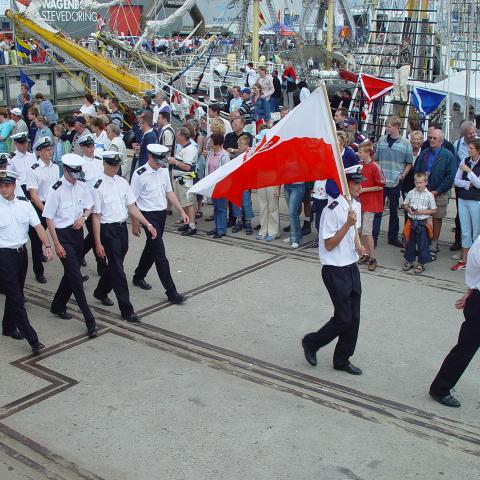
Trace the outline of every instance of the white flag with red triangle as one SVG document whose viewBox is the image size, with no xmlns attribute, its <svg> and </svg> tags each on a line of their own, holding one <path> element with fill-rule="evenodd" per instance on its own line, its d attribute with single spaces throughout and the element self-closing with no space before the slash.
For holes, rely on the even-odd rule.
<svg viewBox="0 0 480 480">
<path fill-rule="evenodd" d="M 334 180 L 343 194 L 348 192 L 341 154 L 337 146 L 336 133 L 325 88 L 317 88 L 307 99 L 295 108 L 275 126 L 269 129 L 259 144 L 251 151 L 238 156 L 211 173 L 189 189 L 189 194 L 199 194 L 217 198 L 226 198 L 236 205 L 241 205 L 242 191 L 299 182 L 303 182 L 328 179 Z"/>
</svg>

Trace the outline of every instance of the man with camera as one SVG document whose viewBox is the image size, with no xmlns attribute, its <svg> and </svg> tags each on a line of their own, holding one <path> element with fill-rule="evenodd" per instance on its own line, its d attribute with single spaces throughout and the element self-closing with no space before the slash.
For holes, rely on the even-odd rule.
<svg viewBox="0 0 480 480">
<path fill-rule="evenodd" d="M 179 147 L 174 157 L 168 157 L 168 162 L 173 168 L 173 173 L 174 183 L 173 187 L 175 194 L 179 201 L 181 206 L 185 211 L 189 218 L 189 222 L 182 226 L 178 229 L 184 237 L 196 234 L 195 215 L 195 210 L 196 198 L 188 193 L 189 188 L 193 187 L 193 181 L 196 177 L 195 169 L 198 152 L 198 148 L 191 140 L 190 131 L 185 127 L 180 127 L 176 132 L 175 138 L 176 143 Z"/>
</svg>

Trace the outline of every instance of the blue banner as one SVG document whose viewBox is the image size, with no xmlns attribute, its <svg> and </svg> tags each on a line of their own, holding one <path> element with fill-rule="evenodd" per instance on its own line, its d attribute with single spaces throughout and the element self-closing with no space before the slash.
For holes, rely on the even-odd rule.
<svg viewBox="0 0 480 480">
<path fill-rule="evenodd" d="M 436 92 L 422 88 L 416 87 L 413 90 L 413 103 L 415 107 L 422 116 L 425 117 L 437 109 L 442 102 L 445 98 L 447 94 L 441 93 Z"/>
</svg>

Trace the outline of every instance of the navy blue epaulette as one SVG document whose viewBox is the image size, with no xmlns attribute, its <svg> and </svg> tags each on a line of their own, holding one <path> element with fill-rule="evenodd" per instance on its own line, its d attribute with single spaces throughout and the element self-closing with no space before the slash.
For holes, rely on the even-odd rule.
<svg viewBox="0 0 480 480">
<path fill-rule="evenodd" d="M 18 200 L 27 201 L 29 200 L 24 196 L 18 196 L 16 197 Z"/>
<path fill-rule="evenodd" d="M 31 168 L 33 170 L 37 168 L 38 166 L 39 168 L 39 164 L 37 163 L 36 163 L 32 165 Z"/>
<path fill-rule="evenodd" d="M 332 210 L 335 209 L 338 204 L 338 201 L 334 201 L 327 207 Z"/>
<path fill-rule="evenodd" d="M 141 167 L 141 168 L 137 170 L 137 174 L 139 175 L 143 174 L 146 170 L 146 168 L 145 167 Z"/>
<path fill-rule="evenodd" d="M 98 189 L 97 188 L 101 185 L 102 182 L 102 179 L 100 179 L 95 183 L 94 188 Z"/>
<path fill-rule="evenodd" d="M 62 185 L 62 181 L 58 180 L 60 181 L 58 181 L 51 187 L 55 190 L 56 190 Z"/>
</svg>

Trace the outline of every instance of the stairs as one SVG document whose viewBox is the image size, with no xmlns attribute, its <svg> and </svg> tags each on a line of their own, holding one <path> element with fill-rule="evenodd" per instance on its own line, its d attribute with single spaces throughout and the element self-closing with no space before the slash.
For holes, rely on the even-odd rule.
<svg viewBox="0 0 480 480">
<path fill-rule="evenodd" d="M 410 38 L 410 47 L 413 59 L 409 80 L 417 80 L 427 82 L 432 82 L 434 78 L 434 68 L 436 57 L 436 10 L 434 0 L 425 1 L 419 0 L 408 1 L 399 6 L 395 0 L 385 0 L 378 3 L 373 13 L 373 20 L 367 43 L 356 52 L 355 56 L 362 59 L 356 64 L 360 66 L 360 73 L 367 73 L 382 79 L 393 81 L 398 57 L 399 45 L 406 38 Z M 372 113 L 368 115 L 362 128 L 373 136 L 377 137 L 383 133 L 385 120 L 388 116 L 393 115 L 399 116 L 402 121 L 402 129 L 406 129 L 411 112 L 411 91 L 406 104 L 394 104 L 390 99 L 390 95 L 375 102 Z M 358 101 L 352 100 L 349 111 L 361 111 Z M 358 84 L 353 96 L 354 100 L 360 87 Z"/>
</svg>

